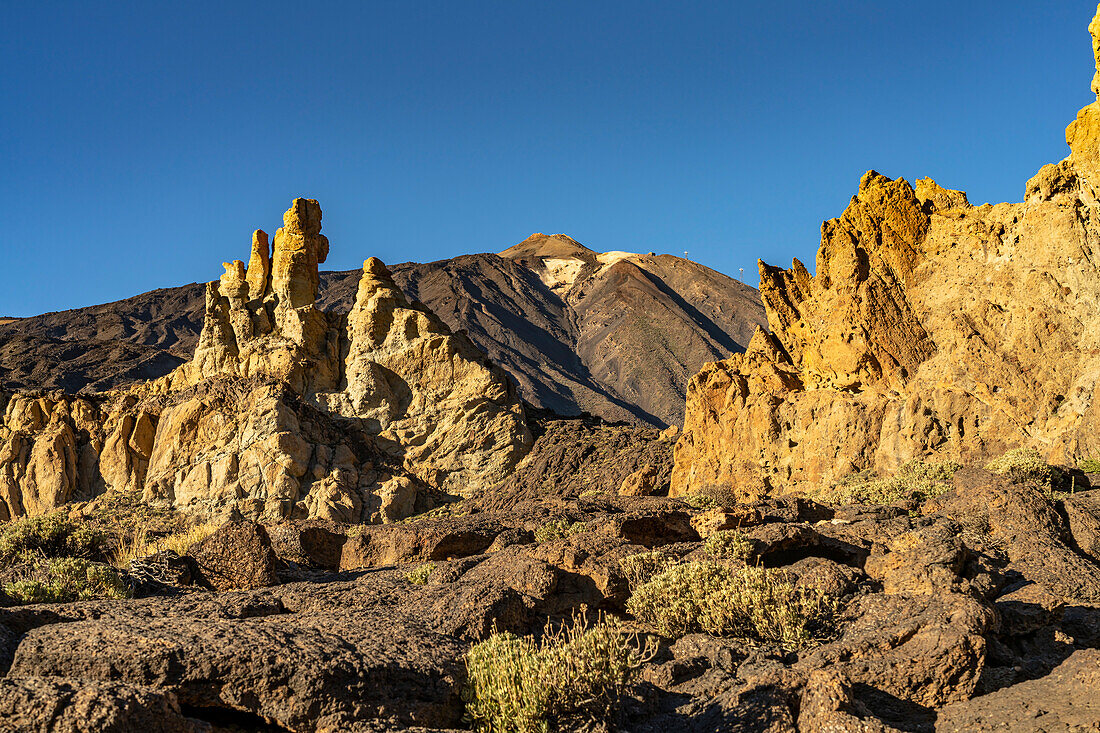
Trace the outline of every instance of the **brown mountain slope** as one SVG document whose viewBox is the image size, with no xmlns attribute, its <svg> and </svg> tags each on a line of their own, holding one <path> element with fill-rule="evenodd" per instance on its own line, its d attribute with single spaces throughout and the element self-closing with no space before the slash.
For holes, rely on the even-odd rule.
<svg viewBox="0 0 1100 733">
<path fill-rule="evenodd" d="M 467 331 L 472 341 L 512 375 L 528 403 L 565 415 L 587 412 L 611 420 L 626 420 L 662 426 L 682 421 L 685 382 L 702 364 L 743 350 L 756 326 L 766 322 L 757 291 L 701 265 L 675 257 L 595 252 L 562 235 L 535 235 L 500 255 L 474 254 L 431 263 L 403 263 L 392 268 L 395 281 L 410 298 L 424 303 L 454 329 Z M 101 390 L 166 373 L 191 355 L 202 327 L 203 285 L 194 284 L 150 292 L 113 303 L 19 319 L 0 325 L 0 383 L 10 389 Z M 352 307 L 360 271 L 321 273 L 319 307 L 344 313 Z"/>
</svg>

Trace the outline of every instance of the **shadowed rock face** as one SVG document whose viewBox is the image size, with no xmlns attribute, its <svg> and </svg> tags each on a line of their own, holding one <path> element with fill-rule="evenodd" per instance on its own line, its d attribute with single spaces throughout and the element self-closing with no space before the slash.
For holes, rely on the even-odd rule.
<svg viewBox="0 0 1100 733">
<path fill-rule="evenodd" d="M 1024 203 L 971 206 L 962 192 L 943 189 L 928 178 L 912 184 L 868 171 L 843 215 L 823 224 L 815 276 L 796 260 L 788 271 L 760 263 L 761 289 L 771 333 L 757 333 L 746 354 L 705 366 L 689 383 L 684 433 L 676 448 L 673 493 L 691 492 L 709 483 L 731 483 L 748 498 L 776 490 L 801 490 L 865 468 L 889 473 L 910 459 L 929 457 L 976 463 L 1015 447 L 1034 446 L 1053 462 L 1066 463 L 1100 453 L 1100 309 L 1100 201 L 1100 101 L 1084 108 L 1065 133 L 1072 153 L 1058 165 L 1047 165 L 1027 183 Z"/>
<path fill-rule="evenodd" d="M 464 330 L 472 342 L 513 377 L 525 402 L 566 416 L 585 412 L 609 419 L 663 426 L 682 422 L 686 380 L 705 363 L 743 350 L 756 327 L 766 322 L 757 291 L 689 260 L 665 255 L 598 254 L 561 235 L 536 235 L 499 255 L 477 253 L 431 263 L 405 263 L 390 268 L 395 282 L 410 300 L 423 303 L 453 330 Z M 0 379 L 5 387 L 100 391 L 163 375 L 191 357 L 203 326 L 204 286 L 191 285 L 144 294 L 114 303 L 0 323 Z M 361 271 L 319 273 L 317 308 L 325 312 L 349 313 L 355 302 Z M 257 231 L 248 264 L 234 265 L 233 282 L 255 300 L 273 265 L 266 233 Z M 316 260 L 322 246 L 314 245 L 312 257 Z"/>
</svg>

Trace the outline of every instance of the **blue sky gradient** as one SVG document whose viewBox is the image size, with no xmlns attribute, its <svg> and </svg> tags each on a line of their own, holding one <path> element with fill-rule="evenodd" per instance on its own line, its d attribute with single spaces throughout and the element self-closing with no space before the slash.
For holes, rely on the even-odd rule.
<svg viewBox="0 0 1100 733">
<path fill-rule="evenodd" d="M 502 250 L 536 231 L 566 233 L 597 250 L 689 252 L 692 259 L 756 284 L 756 258 L 786 266 L 795 255 L 812 266 L 822 220 L 840 215 L 865 169 L 911 180 L 925 176 L 968 192 L 973 203 L 1021 200 L 1027 177 L 1067 154 L 1063 129 L 1088 101 L 1093 64 L 1087 26 L 1096 8 L 1091 0 L 938 2 L 522 2 L 44 2 L 5 4 L 0 86 L 0 192 L 9 215 L 0 231 L 0 315 L 21 316 L 114 300 L 151 289 L 217 278 L 222 260 L 247 257 L 252 229 L 274 230 L 293 196 L 318 198 L 333 250 L 325 269 L 352 269 L 372 254 L 388 262 L 429 261 L 464 253 Z"/>
</svg>

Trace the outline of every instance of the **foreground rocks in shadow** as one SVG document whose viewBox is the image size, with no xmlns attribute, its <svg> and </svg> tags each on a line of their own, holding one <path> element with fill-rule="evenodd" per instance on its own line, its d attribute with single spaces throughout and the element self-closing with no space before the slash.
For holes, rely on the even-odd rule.
<svg viewBox="0 0 1100 733">
<path fill-rule="evenodd" d="M 471 645 L 496 632 L 533 635 L 582 611 L 622 616 L 634 631 L 657 638 L 656 655 L 643 662 L 602 724 L 609 730 L 658 731 L 981 730 L 1038 719 L 1050 729 L 1073 729 L 1091 714 L 1093 652 L 1100 647 L 1100 604 L 1080 592 L 1095 562 L 1071 547 L 1059 500 L 984 471 L 961 471 L 953 489 L 909 514 L 872 507 L 827 507 L 800 498 L 696 508 L 679 499 L 606 495 L 513 502 L 506 510 L 485 510 L 476 499 L 458 502 L 432 516 L 379 526 L 289 520 L 264 528 L 245 522 L 229 523 L 189 551 L 201 568 L 208 544 L 225 550 L 213 557 L 250 580 L 278 548 L 277 585 L 223 593 L 177 587 L 174 596 L 19 607 L 0 612 L 9 665 L 0 705 L 34 700 L 66 710 L 90 699 L 110 716 L 164 715 L 187 731 L 227 725 L 290 731 L 448 729 L 463 726 L 464 655 Z M 627 612 L 632 594 L 656 572 L 695 563 L 774 574 L 771 581 L 824 600 L 829 626 L 803 642 L 781 642 L 745 629 L 726 637 L 688 631 L 665 636 Z M 744 519 L 740 528 L 697 533 L 716 513 Z M 759 596 L 759 613 L 782 613 L 783 593 Z M 561 720 L 560 730 L 583 730 L 597 720 Z M 1043 566 L 1035 554 L 1063 557 Z"/>
</svg>

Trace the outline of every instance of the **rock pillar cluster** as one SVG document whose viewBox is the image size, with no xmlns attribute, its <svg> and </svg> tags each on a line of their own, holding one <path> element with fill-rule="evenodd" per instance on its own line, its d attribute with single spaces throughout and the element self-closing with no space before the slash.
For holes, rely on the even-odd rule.
<svg viewBox="0 0 1100 733">
<path fill-rule="evenodd" d="M 501 480 L 529 449 L 532 439 L 513 383 L 461 334 L 454 334 L 422 305 L 409 303 L 380 260 L 365 261 L 356 303 L 350 315 L 322 312 L 316 305 L 320 265 L 326 260 L 330 244 L 321 231 L 321 208 L 314 199 L 295 198 L 272 242 L 261 229 L 253 234 L 249 262 L 228 261 L 220 278 L 207 286 L 204 327 L 193 360 L 164 378 L 115 393 L 82 398 L 8 397 L 0 432 L 0 518 L 45 513 L 69 501 L 112 490 L 140 492 L 146 501 L 202 512 L 235 512 L 254 518 L 315 517 L 344 522 L 394 521 L 429 506 L 443 492 L 471 494 Z"/>
<path fill-rule="evenodd" d="M 1081 111 L 1065 133 L 1072 153 L 1062 162 L 1045 166 L 1026 186 L 1024 203 L 972 206 L 962 192 L 943 189 L 928 178 L 912 184 L 868 171 L 843 215 L 824 223 L 813 276 L 797 259 L 789 270 L 760 263 L 760 286 L 771 333 L 759 332 L 746 353 L 706 365 L 689 383 L 684 431 L 675 451 L 673 494 L 695 493 L 710 484 L 729 485 L 747 499 L 771 492 L 806 491 L 862 469 L 890 473 L 910 459 L 948 459 L 977 464 L 1010 448 L 1032 446 L 1057 463 L 1100 456 L 1100 268 L 1100 102 L 1094 101 Z M 1090 27 L 1100 77 L 1100 14 Z"/>
</svg>

